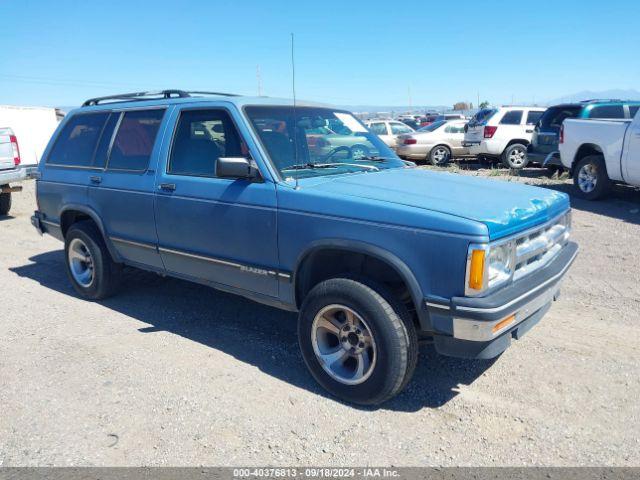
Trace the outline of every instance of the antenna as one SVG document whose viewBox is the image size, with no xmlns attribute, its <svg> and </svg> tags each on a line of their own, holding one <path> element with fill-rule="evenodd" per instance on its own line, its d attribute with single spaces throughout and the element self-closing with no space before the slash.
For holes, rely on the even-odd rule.
<svg viewBox="0 0 640 480">
<path fill-rule="evenodd" d="M 295 66 L 294 33 L 291 33 L 291 57 L 292 79 L 293 112 L 293 134 L 294 156 L 294 161 L 296 165 L 299 164 L 298 155 L 298 137 L 297 126 L 296 103 L 295 73 Z M 296 175 L 295 180 L 295 188 L 298 189 L 298 178 Z"/>
<path fill-rule="evenodd" d="M 261 76 L 260 65 L 257 65 L 256 68 L 257 91 L 258 95 L 258 96 L 262 96 L 262 81 Z"/>
</svg>

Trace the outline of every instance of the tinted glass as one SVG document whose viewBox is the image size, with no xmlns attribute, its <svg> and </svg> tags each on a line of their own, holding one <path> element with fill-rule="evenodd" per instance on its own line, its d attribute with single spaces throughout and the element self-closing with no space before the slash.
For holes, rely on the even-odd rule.
<svg viewBox="0 0 640 480">
<path fill-rule="evenodd" d="M 624 110 L 622 105 L 602 105 L 600 106 L 596 106 L 591 109 L 589 113 L 589 118 L 621 119 L 624 118 Z"/>
<path fill-rule="evenodd" d="M 578 116 L 582 110 L 582 106 L 560 106 L 556 107 L 551 107 L 545 111 L 540 120 L 540 125 L 543 130 L 554 129 L 559 129 L 565 119 L 570 118 L 574 118 Z"/>
<path fill-rule="evenodd" d="M 142 110 L 126 112 L 121 121 L 111 151 L 108 163 L 108 169 L 119 170 L 142 171 L 147 169 L 159 127 L 165 110 Z"/>
<path fill-rule="evenodd" d="M 96 146 L 104 125 L 109 115 L 108 111 L 103 113 L 83 114 L 79 114 L 72 117 L 67 123 L 59 135 L 47 159 L 47 163 L 59 165 L 88 167 L 92 165 Z"/>
<path fill-rule="evenodd" d="M 508 125 L 520 125 L 522 119 L 523 111 L 519 110 L 513 110 L 505 113 L 505 114 L 499 124 Z"/>
<path fill-rule="evenodd" d="M 368 130 L 350 113 L 327 108 L 297 107 L 295 111 L 290 107 L 280 106 L 266 107 L 251 106 L 244 109 L 255 131 L 266 150 L 273 165 L 285 179 L 353 173 L 374 172 L 385 169 L 402 167 L 406 164 L 398 158 L 376 135 Z M 351 132 L 347 134 L 336 131 Z"/>
<path fill-rule="evenodd" d="M 214 177 L 217 159 L 221 157 L 248 157 L 248 151 L 228 113 L 223 110 L 196 110 L 183 112 L 180 117 L 174 138 L 168 170 L 169 174 Z"/>
<path fill-rule="evenodd" d="M 469 123 L 470 126 L 479 125 L 487 121 L 498 111 L 494 109 L 481 109 L 474 115 Z"/>
<path fill-rule="evenodd" d="M 424 132 L 429 132 L 434 131 L 446 124 L 446 121 L 440 121 L 432 123 L 429 125 L 421 128 L 417 131 Z"/>
<path fill-rule="evenodd" d="M 527 122 L 525 122 L 529 125 L 534 125 L 538 123 L 544 112 L 542 111 L 529 111 L 527 115 Z"/>
<path fill-rule="evenodd" d="M 386 135 L 387 133 L 386 125 L 384 123 L 378 122 L 379 123 L 374 123 L 369 126 L 370 131 L 376 134 L 377 135 Z"/>
<path fill-rule="evenodd" d="M 94 157 L 93 166 L 101 168 L 105 166 L 108 154 L 108 150 L 112 140 L 114 130 L 121 114 L 116 113 L 112 113 L 109 117 L 103 129 Z"/>
<path fill-rule="evenodd" d="M 637 113 L 640 106 L 636 105 L 637 106 L 629 106 L 630 116 L 632 118 L 634 118 Z"/>
<path fill-rule="evenodd" d="M 403 124 L 399 123 L 392 123 L 390 124 L 391 130 L 393 135 L 405 134 L 406 133 L 411 133 L 413 130 L 407 126 Z"/>
</svg>

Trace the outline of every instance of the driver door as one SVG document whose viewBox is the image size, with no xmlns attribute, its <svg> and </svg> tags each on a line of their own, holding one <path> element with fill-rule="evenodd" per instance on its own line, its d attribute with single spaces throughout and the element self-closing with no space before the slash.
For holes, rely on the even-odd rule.
<svg viewBox="0 0 640 480">
<path fill-rule="evenodd" d="M 164 145 L 156 181 L 156 199 L 155 210 L 159 250 L 166 270 L 178 276 L 274 297 L 278 295 L 277 276 L 278 265 L 276 223 L 276 187 L 272 181 L 216 178 L 216 160 L 221 157 L 249 157 L 250 153 L 237 125 L 233 112 L 226 108 L 189 108 L 175 109 L 171 144 Z"/>
</svg>

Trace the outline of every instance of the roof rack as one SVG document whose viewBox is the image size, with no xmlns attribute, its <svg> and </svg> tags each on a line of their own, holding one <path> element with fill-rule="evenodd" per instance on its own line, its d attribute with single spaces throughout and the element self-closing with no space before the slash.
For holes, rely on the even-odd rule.
<svg viewBox="0 0 640 480">
<path fill-rule="evenodd" d="M 169 90 L 135 92 L 92 98 L 85 101 L 81 107 L 94 106 L 105 102 L 112 103 L 147 100 L 154 99 L 186 98 L 195 95 L 235 96 L 239 96 L 236 94 L 217 92 L 199 91 L 187 91 L 173 89 Z"/>
</svg>

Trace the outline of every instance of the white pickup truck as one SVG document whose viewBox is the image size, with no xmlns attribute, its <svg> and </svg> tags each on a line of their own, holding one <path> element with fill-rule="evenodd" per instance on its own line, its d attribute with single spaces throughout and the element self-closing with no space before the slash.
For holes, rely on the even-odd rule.
<svg viewBox="0 0 640 480">
<path fill-rule="evenodd" d="M 588 120 L 568 119 L 564 121 L 560 131 L 559 151 L 563 166 L 571 172 L 579 196 L 589 200 L 598 199 L 606 195 L 613 183 L 624 183 L 635 186 L 640 186 L 640 111 L 633 120 Z"/>
</svg>

